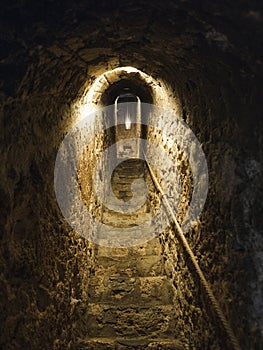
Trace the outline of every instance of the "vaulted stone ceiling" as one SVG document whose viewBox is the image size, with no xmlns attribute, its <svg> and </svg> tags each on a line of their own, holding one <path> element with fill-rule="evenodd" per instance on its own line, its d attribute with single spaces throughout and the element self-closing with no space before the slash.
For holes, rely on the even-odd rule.
<svg viewBox="0 0 263 350">
<path fill-rule="evenodd" d="M 76 338 L 85 336 L 86 326 L 84 316 L 90 278 L 96 267 L 96 248 L 74 233 L 62 217 L 55 199 L 53 182 L 54 162 L 59 145 L 75 120 L 74 105 L 100 74 L 117 67 L 133 66 L 165 84 L 180 106 L 182 116 L 200 141 L 207 159 L 209 172 L 209 191 L 206 206 L 200 220 L 201 240 L 191 231 L 188 237 L 204 271 L 218 294 L 224 309 L 245 349 L 260 349 L 262 321 L 262 161 L 263 157 L 261 91 L 262 83 L 262 9 L 259 1 L 135 1 L 131 0 L 117 1 L 30 1 L 6 1 L 1 7 L 1 26 L 3 79 L 1 89 L 1 182 L 0 186 L 1 288 L 1 335 L 0 346 L 4 349 L 76 349 Z M 177 275 L 180 281 L 188 281 L 183 258 L 173 265 L 173 253 L 179 249 L 163 239 L 163 249 L 173 252 L 167 258 L 167 274 L 175 284 Z M 191 313 L 191 297 L 185 297 L 179 324 L 185 326 L 185 337 L 191 333 L 190 321 L 199 318 Z M 208 324 L 206 318 L 193 333 L 194 341 L 205 349 L 209 338 L 203 331 Z M 182 294 L 188 295 L 192 281 L 183 285 Z M 192 287 L 199 304 L 198 287 Z M 104 101 L 112 100 L 110 89 Z"/>
</svg>

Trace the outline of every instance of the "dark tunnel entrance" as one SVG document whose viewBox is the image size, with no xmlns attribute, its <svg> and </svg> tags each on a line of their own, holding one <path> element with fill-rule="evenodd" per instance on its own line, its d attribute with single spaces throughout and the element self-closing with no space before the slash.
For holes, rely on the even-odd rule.
<svg viewBox="0 0 263 350">
<path fill-rule="evenodd" d="M 2 3 L 2 49 L 3 81 L 1 86 L 0 151 L 1 169 L 0 200 L 0 348 L 6 350 L 174 349 L 205 349 L 226 350 L 225 334 L 214 320 L 200 284 L 170 226 L 151 241 L 129 248 L 106 248 L 84 238 L 68 224 L 58 204 L 54 187 L 54 171 L 57 154 L 62 142 L 79 120 L 115 102 L 118 96 L 128 93 L 139 97 L 141 102 L 169 110 L 188 126 L 198 140 L 206 157 L 209 174 L 208 196 L 199 220 L 185 235 L 243 350 L 261 349 L 263 323 L 262 278 L 262 211 L 263 165 L 261 88 L 262 82 L 262 10 L 258 1 L 204 1 L 200 2 L 178 1 L 110 1 L 48 2 L 27 0 Z M 114 216 L 111 209 L 104 212 L 91 180 L 98 160 L 108 146 L 115 142 L 115 127 L 105 132 L 98 133 L 83 152 L 78 165 L 82 199 L 91 215 L 114 227 L 119 225 L 125 230 L 131 223 L 125 214 Z M 182 149 L 173 142 L 175 120 L 166 121 L 161 113 L 151 119 L 155 127 L 142 129 L 142 139 L 154 142 L 177 164 L 178 181 L 173 181 L 167 192 L 168 200 L 177 182 L 182 184 L 182 199 L 177 214 L 178 222 L 185 214 L 194 191 L 191 170 Z M 133 218 L 133 229 L 150 220 L 153 211 L 161 206 L 159 196 L 141 160 L 132 159 L 118 165 L 113 175 L 112 190 L 117 200 L 127 203 L 132 199 L 132 183 L 136 180 L 146 179 L 150 197 Z M 163 178 L 167 180 L 171 167 L 159 156 Z M 101 127 L 99 119 L 95 118 L 90 130 Z M 143 195 L 143 188 L 140 181 L 135 182 L 135 188 Z M 104 173 L 97 172 L 97 183 L 104 182 Z"/>
</svg>

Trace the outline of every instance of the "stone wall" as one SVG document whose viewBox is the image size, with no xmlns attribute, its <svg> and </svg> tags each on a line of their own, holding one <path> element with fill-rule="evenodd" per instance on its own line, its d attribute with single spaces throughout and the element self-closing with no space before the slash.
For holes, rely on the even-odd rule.
<svg viewBox="0 0 263 350">
<path fill-rule="evenodd" d="M 209 173 L 209 192 L 204 210 L 196 227 L 185 235 L 219 302 L 235 333 L 245 348 L 254 349 L 260 342 L 260 332 L 262 321 L 259 311 L 263 305 L 260 296 L 261 282 L 260 253 L 262 242 L 261 228 L 255 216 L 261 205 L 256 200 L 260 192 L 262 168 L 259 161 L 261 152 L 260 140 L 257 136 L 252 140 L 248 135 L 258 135 L 257 112 L 252 120 L 243 124 L 250 112 L 238 85 L 241 79 L 238 75 L 230 82 L 225 72 L 221 72 L 220 92 L 214 90 L 213 84 L 207 86 L 209 93 L 201 93 L 196 85 L 189 87 L 189 83 L 182 84 L 180 92 L 184 119 L 195 133 L 203 148 L 207 160 Z M 188 334 L 194 347 L 200 348 L 202 343 L 213 347 L 211 339 L 220 337 L 220 326 L 217 335 L 212 335 L 213 329 L 217 328 L 219 323 L 214 317 L 207 299 L 198 295 L 200 284 L 178 240 L 171 240 L 176 234 L 173 229 L 162 235 L 168 268 L 167 273 L 172 278 L 176 294 L 175 303 L 181 305 L 181 319 L 202 319 L 201 322 L 191 322 L 183 327 Z M 148 132 L 148 139 L 162 146 L 173 159 L 175 165 L 180 158 L 178 170 L 182 174 L 185 187 L 181 197 L 191 197 L 191 170 L 185 171 L 189 166 L 175 147 L 169 147 L 166 138 L 161 130 L 152 128 Z M 177 215 L 178 222 L 182 221 L 184 211 L 180 206 Z M 151 125 L 158 125 L 163 117 L 154 116 Z M 227 89 L 229 95 L 222 94 Z M 254 98 L 252 89 L 250 98 Z M 215 74 L 219 68 L 214 67 Z M 164 159 L 163 164 L 164 169 L 166 164 Z M 168 131 L 170 126 L 165 124 Z"/>
<path fill-rule="evenodd" d="M 181 104 L 182 116 L 202 144 L 208 164 L 210 182 L 208 198 L 198 228 L 189 232 L 187 237 L 203 269 L 245 349 L 260 349 L 262 322 L 262 158 L 261 82 L 262 64 L 260 53 L 262 38 L 262 15 L 259 2 L 207 1 L 198 2 L 182 1 L 104 1 L 96 2 L 92 0 L 66 3 L 61 1 L 9 1 L 2 5 L 2 24 L 1 37 L 3 45 L 2 61 L 4 72 L 1 94 L 1 183 L 0 187 L 1 285 L 0 347 L 7 349 L 59 349 L 74 348 L 74 338 L 86 332 L 81 324 L 90 272 L 93 267 L 93 246 L 73 232 L 63 218 L 55 200 L 53 182 L 54 163 L 59 145 L 76 119 L 73 106 L 98 76 L 108 70 L 121 66 L 134 66 L 171 87 L 171 91 Z M 207 333 L 208 318 L 195 292 L 196 281 L 189 272 L 179 246 L 162 236 L 167 257 L 167 272 L 174 282 L 176 292 L 182 303 L 180 327 L 193 338 L 192 343 L 198 348 L 202 340 L 213 339 L 213 329 Z"/>
<path fill-rule="evenodd" d="M 68 124 L 71 119 L 70 110 L 66 105 L 55 103 L 53 99 L 10 100 L 3 107 L 1 118 L 2 127 L 1 142 L 10 145 L 2 151 L 2 162 L 6 165 L 2 169 L 1 196 L 1 212 L 5 214 L 2 219 L 1 224 L 1 345 L 2 349 L 19 349 L 24 348 L 31 349 L 52 348 L 57 349 L 66 348 L 74 341 L 76 321 L 78 317 L 78 310 L 85 301 L 87 290 L 88 278 L 93 265 L 93 252 L 91 244 L 83 239 L 74 232 L 65 221 L 56 202 L 54 190 L 54 164 L 57 151 L 60 142 L 64 136 Z"/>
</svg>

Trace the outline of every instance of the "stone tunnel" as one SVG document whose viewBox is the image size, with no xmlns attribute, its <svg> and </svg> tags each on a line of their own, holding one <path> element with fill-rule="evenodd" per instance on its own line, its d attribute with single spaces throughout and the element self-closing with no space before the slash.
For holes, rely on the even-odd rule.
<svg viewBox="0 0 263 350">
<path fill-rule="evenodd" d="M 1 5 L 1 61 L 3 68 L 1 91 L 1 129 L 0 240 L 0 350 L 63 350 L 150 349 L 223 350 L 227 349 L 262 350 L 263 312 L 262 161 L 263 153 L 262 140 L 263 130 L 260 91 L 262 84 L 262 9 L 259 1 L 203 1 L 91 0 L 70 1 L 50 0 L 44 1 L 12 0 Z M 142 115 L 146 104 L 160 110 L 152 116 L 150 126 L 143 123 L 140 138 L 163 149 L 167 157 L 159 157 L 158 166 L 153 167 L 154 178 L 143 156 L 125 157 L 115 168 L 110 179 L 110 186 L 117 202 L 124 205 L 141 197 L 145 183 L 148 189 L 146 200 L 135 213 L 117 213 L 103 205 L 94 191 L 94 169 L 103 152 L 116 143 L 116 136 L 127 132 L 114 122 L 109 127 L 94 136 L 82 154 L 78 166 L 78 184 L 83 204 L 95 219 L 114 230 L 138 230 L 162 205 L 162 196 L 155 181 L 164 184 L 161 177 L 167 173 L 171 194 L 177 183 L 167 170 L 177 171 L 182 190 L 176 218 L 163 227 L 161 216 L 157 218 L 149 237 L 129 244 L 133 238 L 128 236 L 125 244 L 117 245 L 118 237 L 102 234 L 103 238 L 94 239 L 94 227 L 91 222 L 85 224 L 86 236 L 80 233 L 66 218 L 58 202 L 54 181 L 57 155 L 63 141 L 76 125 L 91 115 L 95 116 L 92 127 L 100 129 L 99 111 L 114 107 L 122 94 L 130 94 L 142 102 Z M 209 287 L 209 294 L 180 237 L 175 221 L 181 226 L 194 191 L 193 174 L 190 162 L 181 148 L 164 135 L 163 130 L 170 131 L 176 120 L 189 128 L 198 141 L 206 160 L 209 177 L 206 200 L 197 221 L 182 234 Z M 103 188 L 108 167 L 104 164 L 103 171 L 98 172 L 97 188 Z M 78 220 L 78 208 L 73 205 L 70 210 Z M 220 308 L 220 313 L 211 300 L 211 292 Z M 133 144 L 121 149 L 125 153 L 134 148 Z M 64 182 L 63 192 L 71 191 Z M 133 130 L 133 122 L 125 129 Z M 138 191 L 132 192 L 136 181 Z"/>
</svg>

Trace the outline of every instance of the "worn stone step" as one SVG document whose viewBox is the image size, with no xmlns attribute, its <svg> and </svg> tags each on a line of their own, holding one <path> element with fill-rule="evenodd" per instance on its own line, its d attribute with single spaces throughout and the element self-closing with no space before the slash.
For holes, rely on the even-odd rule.
<svg viewBox="0 0 263 350">
<path fill-rule="evenodd" d="M 94 338 L 82 340 L 78 341 L 78 349 L 81 350 L 129 350 L 136 349 L 140 350 L 144 349 L 161 350 L 184 350 L 187 348 L 184 341 L 177 339 L 162 338 L 152 339 L 147 338 L 143 337 L 139 337 L 135 339 L 123 338 Z"/>
<path fill-rule="evenodd" d="M 119 179 L 126 179 L 126 183 L 127 182 L 130 180 L 132 180 L 138 178 L 142 178 L 144 177 L 144 173 L 143 170 L 130 167 L 129 168 L 127 167 L 128 168 L 117 169 L 119 170 L 115 172 L 112 178 L 115 183 L 118 182 Z"/>
<path fill-rule="evenodd" d="M 161 276 L 165 275 L 164 266 L 162 261 L 162 257 L 158 255 L 145 255 L 147 256 L 130 257 L 126 259 L 119 257 L 104 257 L 102 256 L 96 259 L 96 269 L 93 276 L 100 276 L 104 275 L 113 276 L 144 277 L 151 276 Z"/>
<path fill-rule="evenodd" d="M 108 302 L 128 303 L 149 304 L 151 305 L 172 304 L 173 293 L 173 289 L 166 276 L 146 277 L 130 277 L 108 276 L 103 276 L 99 277 L 90 278 L 88 295 L 92 302 Z"/>
<path fill-rule="evenodd" d="M 161 256 L 162 251 L 162 247 L 160 243 L 159 237 L 155 237 L 155 238 L 138 246 L 129 248 L 118 248 L 108 247 L 98 246 L 96 251 L 96 255 L 99 259 L 99 257 L 118 258 L 127 258 L 125 259 L 136 258 L 141 256 L 152 255 L 156 255 Z"/>
<path fill-rule="evenodd" d="M 130 166 L 131 167 L 122 167 L 118 166 L 117 170 L 116 168 L 113 174 L 112 179 L 118 179 L 122 178 L 133 179 L 137 177 L 143 178 L 145 175 L 144 169 Z"/>
<path fill-rule="evenodd" d="M 148 212 L 143 215 L 138 217 L 138 221 L 139 225 L 134 225 L 134 221 L 128 219 L 124 226 L 128 229 L 126 230 L 120 225 L 119 221 L 115 222 L 119 226 L 115 227 L 107 223 L 108 227 L 106 231 L 104 226 L 97 227 L 96 238 L 97 244 L 101 246 L 109 246 L 107 247 L 117 246 L 118 242 L 124 247 L 134 248 L 134 246 L 138 246 L 142 244 L 143 240 L 153 239 L 156 232 L 153 227 L 154 223 L 152 216 Z M 139 223 L 142 218 L 143 224 Z"/>
<path fill-rule="evenodd" d="M 88 337 L 129 337 L 134 338 L 142 336 L 157 337 L 171 336 L 176 328 L 176 318 L 173 306 L 170 305 L 154 306 L 149 307 L 145 306 L 139 306 L 136 304 L 123 305 L 100 303 L 91 303 L 88 307 L 84 319 L 88 326 Z"/>
<path fill-rule="evenodd" d="M 151 221 L 152 217 L 151 213 L 147 213 L 147 208 L 144 204 L 140 209 L 141 210 L 133 214 L 121 214 L 114 212 L 104 212 L 103 215 L 102 222 L 105 224 L 113 227 L 111 232 L 109 235 L 113 240 L 116 235 L 118 238 L 119 234 L 114 232 L 114 228 L 129 227 L 138 226 L 146 223 Z"/>
</svg>

